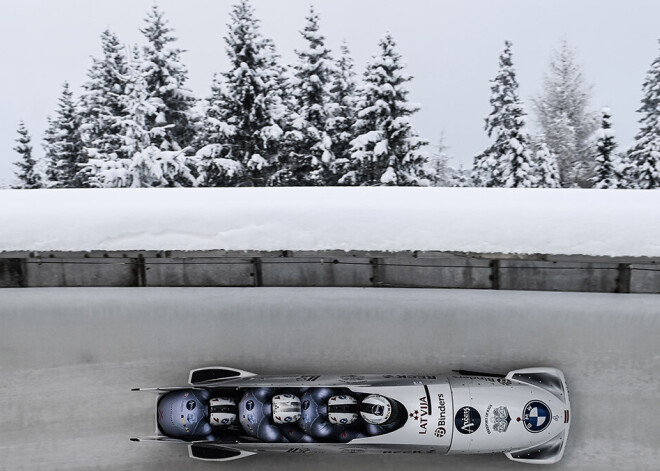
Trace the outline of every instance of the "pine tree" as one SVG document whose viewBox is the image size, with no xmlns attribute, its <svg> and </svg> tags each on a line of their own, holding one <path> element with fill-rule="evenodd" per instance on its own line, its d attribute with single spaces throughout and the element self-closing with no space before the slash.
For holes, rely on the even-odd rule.
<svg viewBox="0 0 660 471">
<path fill-rule="evenodd" d="M 186 86 L 187 78 L 187 70 L 181 61 L 180 56 L 183 51 L 170 45 L 177 39 L 170 34 L 174 31 L 169 28 L 162 12 L 155 4 L 145 20 L 146 26 L 141 31 L 147 39 L 147 44 L 143 49 L 140 70 L 145 80 L 147 90 L 153 110 L 147 115 L 146 124 L 151 136 L 151 144 L 162 150 L 181 150 L 191 144 L 195 136 L 192 111 L 197 101 L 191 91 Z"/>
<path fill-rule="evenodd" d="M 356 74 L 354 70 L 354 63 L 347 45 L 344 41 L 341 46 L 341 55 L 336 63 L 336 71 L 330 92 L 330 100 L 329 109 L 330 113 L 329 124 L 329 132 L 332 143 L 332 153 L 335 157 L 335 166 L 336 172 L 340 172 L 343 167 L 350 161 L 350 143 L 354 138 L 354 128 L 356 120 L 357 90 L 358 86 Z M 336 184 L 335 178 L 329 183 Z"/>
<path fill-rule="evenodd" d="M 286 112 L 282 95 L 283 70 L 279 65 L 278 59 L 273 42 L 261 35 L 259 22 L 254 15 L 254 10 L 247 0 L 242 0 L 232 8 L 228 34 L 225 39 L 227 55 L 232 69 L 215 77 L 204 118 L 203 147 L 197 154 L 201 167 L 200 186 L 225 186 L 232 185 L 265 186 L 276 167 Z"/>
<path fill-rule="evenodd" d="M 18 138 L 16 139 L 17 145 L 14 149 L 20 156 L 20 160 L 14 164 L 18 170 L 14 172 L 21 183 L 13 188 L 19 189 L 37 189 L 42 187 L 41 177 L 35 168 L 37 163 L 32 154 L 31 138 L 23 121 L 20 121 L 18 129 Z"/>
<path fill-rule="evenodd" d="M 101 59 L 94 59 L 88 73 L 88 80 L 83 86 L 84 91 L 79 102 L 81 124 L 80 128 L 87 159 L 84 174 L 88 185 L 93 187 L 116 186 L 123 186 L 124 180 L 116 181 L 116 170 L 132 156 L 126 150 L 122 124 L 130 117 L 126 104 L 127 83 L 130 76 L 125 49 L 114 33 L 106 29 L 101 36 L 103 55 Z"/>
<path fill-rule="evenodd" d="M 451 169 L 452 171 L 449 180 L 449 187 L 467 187 L 471 186 L 470 172 L 467 168 L 466 170 L 462 164 L 456 169 Z"/>
<path fill-rule="evenodd" d="M 443 135 L 441 135 L 436 146 L 434 146 L 434 151 L 430 153 L 429 162 L 429 168 L 431 171 L 432 177 L 431 182 L 432 186 L 444 187 L 451 186 L 452 177 L 455 171 L 449 166 L 449 160 L 450 158 L 447 152 L 448 147 L 445 143 L 445 139 Z"/>
<path fill-rule="evenodd" d="M 44 142 L 45 157 L 47 164 L 47 174 L 50 186 L 56 188 L 73 188 L 82 187 L 86 178 L 82 171 L 86 161 L 80 131 L 79 117 L 74 104 L 73 95 L 67 82 L 65 82 L 56 113 L 56 119 L 49 119 L 49 124 L 45 133 Z"/>
<path fill-rule="evenodd" d="M 545 141 L 542 137 L 534 142 L 535 152 L 533 162 L 534 174 L 537 180 L 536 186 L 540 188 L 560 188 L 560 175 L 556 157 L 549 149 L 545 143 Z"/>
<path fill-rule="evenodd" d="M 590 137 L 597 128 L 597 119 L 588 109 L 591 88 L 586 86 L 581 68 L 576 62 L 575 53 L 565 40 L 551 58 L 549 73 L 545 76 L 543 91 L 533 102 L 537 120 L 550 152 L 557 156 L 562 187 L 589 186 L 594 166 L 590 143 Z"/>
<path fill-rule="evenodd" d="M 512 42 L 506 41 L 504 50 L 500 57 L 498 74 L 491 82 L 491 96 L 490 100 L 493 110 L 487 118 L 485 128 L 489 137 L 494 138 L 495 142 L 481 154 L 474 158 L 473 181 L 476 186 L 497 187 L 536 187 L 537 181 L 533 174 L 534 168 L 533 157 L 528 135 L 525 129 L 525 114 L 518 96 L 518 86 L 512 61 L 511 50 Z"/>
<path fill-rule="evenodd" d="M 614 137 L 614 133 L 612 129 L 611 114 L 610 109 L 604 108 L 602 111 L 602 116 L 600 129 L 596 132 L 596 163 L 595 174 L 593 182 L 595 188 L 607 189 L 626 188 L 626 184 L 624 175 L 625 171 L 623 164 L 618 155 L 614 152 L 617 146 Z"/>
<path fill-rule="evenodd" d="M 393 185 L 408 186 L 429 185 L 431 176 L 428 167 L 428 156 L 421 148 L 429 143 L 420 138 L 411 123 L 411 116 L 419 110 L 419 106 L 408 101 L 408 90 L 403 86 L 413 78 L 405 72 L 401 57 L 395 50 L 396 43 L 388 32 L 379 43 L 380 51 L 368 65 L 363 78 L 364 83 L 359 95 L 357 119 L 355 127 L 357 137 L 351 143 L 351 159 L 339 184 L 356 185 Z"/>
<path fill-rule="evenodd" d="M 334 156 L 332 152 L 332 140 L 329 133 L 331 123 L 333 106 L 330 102 L 331 95 L 330 90 L 335 74 L 335 68 L 329 50 L 325 45 L 325 38 L 319 33 L 319 16 L 312 6 L 304 29 L 301 33 L 306 43 L 306 49 L 296 51 L 298 59 L 294 67 L 295 75 L 292 81 L 292 88 L 297 90 L 294 116 L 292 122 L 292 129 L 286 134 L 287 148 L 284 161 L 288 171 L 288 179 L 282 178 L 281 183 L 292 186 L 305 185 L 323 185 L 333 180 L 334 168 Z"/>
<path fill-rule="evenodd" d="M 660 55 L 653 62 L 643 84 L 643 93 L 642 104 L 638 111 L 642 115 L 639 121 L 641 125 L 634 142 L 627 155 L 634 166 L 633 174 L 636 188 L 651 189 L 660 188 Z"/>
</svg>

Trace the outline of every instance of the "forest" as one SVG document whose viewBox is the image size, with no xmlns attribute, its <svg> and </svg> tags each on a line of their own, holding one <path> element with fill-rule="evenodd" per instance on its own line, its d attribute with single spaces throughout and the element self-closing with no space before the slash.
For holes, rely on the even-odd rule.
<svg viewBox="0 0 660 471">
<path fill-rule="evenodd" d="M 643 83 L 639 130 L 630 149 L 617 148 L 610 109 L 589 110 L 589 90 L 571 47 L 564 41 L 553 55 L 541 94 L 534 98 L 532 108 L 538 127 L 534 133 L 520 98 L 511 41 L 505 41 L 495 76 L 491 80 L 490 112 L 483 128 L 492 143 L 474 158 L 472 168 L 451 168 L 444 144 L 432 145 L 413 127 L 413 117 L 421 106 L 409 101 L 409 88 L 414 77 L 408 74 L 394 38 L 388 32 L 378 41 L 377 51 L 362 73 L 357 72 L 348 46 L 344 43 L 336 57 L 326 44 L 315 8 L 309 10 L 294 64 L 283 64 L 273 41 L 262 34 L 259 20 L 249 0 L 239 0 L 232 8 L 224 42 L 230 68 L 215 74 L 209 97 L 199 98 L 187 87 L 188 73 L 164 12 L 154 5 L 143 21 L 144 44 L 127 46 L 110 30 L 101 32 L 101 55 L 93 59 L 79 97 L 64 83 L 57 107 L 42 138 L 44 155 L 35 156 L 30 133 L 22 121 L 18 124 L 15 169 L 17 188 L 224 187 L 243 186 L 465 186 L 523 188 L 622 188 L 651 189 L 660 187 L 660 56 L 654 60 Z"/>
</svg>

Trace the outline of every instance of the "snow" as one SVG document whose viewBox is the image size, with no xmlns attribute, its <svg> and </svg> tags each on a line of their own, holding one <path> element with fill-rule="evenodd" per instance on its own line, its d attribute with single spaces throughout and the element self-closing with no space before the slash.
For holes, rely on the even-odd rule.
<svg viewBox="0 0 660 471">
<path fill-rule="evenodd" d="M 615 256 L 660 256 L 660 192 L 639 190 L 569 190 L 533 189 L 362 187 L 285 188 L 193 188 L 58 190 L 5 190 L 0 192 L 0 251 L 111 250 L 298 250 L 450 251 L 483 253 L 572 254 Z"/>
</svg>

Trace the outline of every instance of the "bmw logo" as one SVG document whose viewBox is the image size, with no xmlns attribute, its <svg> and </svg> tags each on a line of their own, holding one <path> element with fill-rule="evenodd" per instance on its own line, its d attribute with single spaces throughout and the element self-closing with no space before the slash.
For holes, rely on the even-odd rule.
<svg viewBox="0 0 660 471">
<path fill-rule="evenodd" d="M 285 422 L 291 422 L 292 420 L 292 418 L 288 416 L 286 417 L 285 418 Z"/>
<path fill-rule="evenodd" d="M 229 423 L 229 419 L 225 418 L 223 418 L 221 423 L 225 425 Z"/>
<path fill-rule="evenodd" d="M 546 429 L 550 424 L 552 416 L 550 409 L 546 404 L 540 401 L 531 401 L 526 404 L 523 413 L 523 422 L 526 429 L 527 430 L 532 433 L 539 433 Z"/>
<path fill-rule="evenodd" d="M 348 422 L 349 421 L 345 418 L 342 418 L 340 421 L 341 424 L 347 424 Z"/>
<path fill-rule="evenodd" d="M 193 410 L 196 408 L 196 401 L 192 400 L 190 400 L 186 403 L 186 407 L 187 409 L 192 411 Z"/>
<path fill-rule="evenodd" d="M 254 407 L 254 402 L 251 400 L 250 400 L 246 402 L 245 407 L 247 411 L 251 411 Z"/>
</svg>

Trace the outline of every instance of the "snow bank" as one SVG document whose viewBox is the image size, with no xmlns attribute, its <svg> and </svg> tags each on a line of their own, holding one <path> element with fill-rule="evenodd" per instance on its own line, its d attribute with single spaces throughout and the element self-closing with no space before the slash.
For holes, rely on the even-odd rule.
<svg viewBox="0 0 660 471">
<path fill-rule="evenodd" d="M 490 253 L 529 253 L 622 256 L 660 256 L 660 191 L 640 190 L 577 190 L 371 187 L 367 188 L 252 188 L 162 189 L 48 190 L 0 190 L 0 251 L 163 250 L 369 250 L 382 251 L 427 250 Z"/>
</svg>

